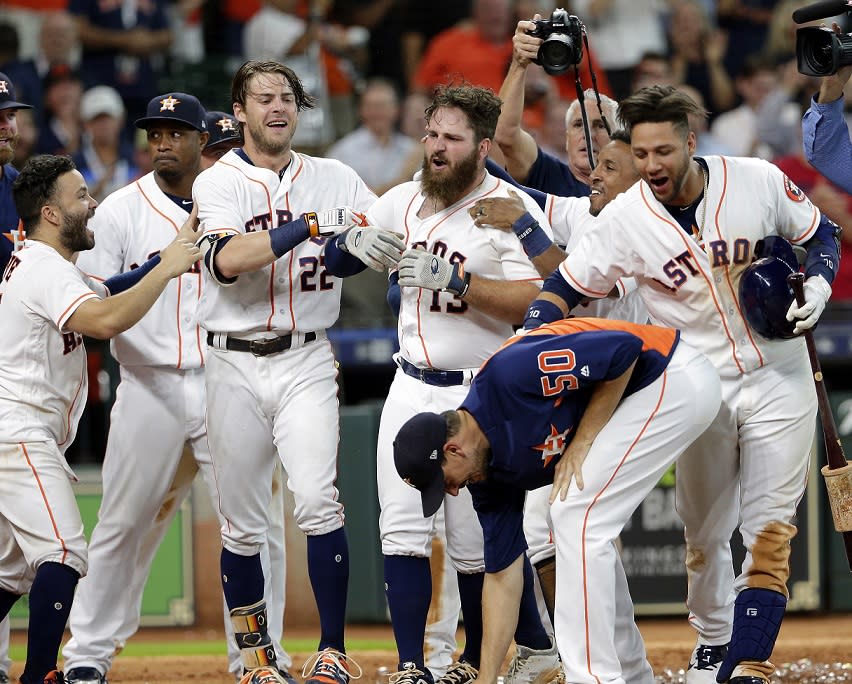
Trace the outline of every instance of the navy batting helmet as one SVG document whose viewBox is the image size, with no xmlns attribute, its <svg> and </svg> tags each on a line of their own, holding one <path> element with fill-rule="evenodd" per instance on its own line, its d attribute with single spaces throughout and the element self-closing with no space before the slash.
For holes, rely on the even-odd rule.
<svg viewBox="0 0 852 684">
<path fill-rule="evenodd" d="M 772 256 L 780 259 L 787 263 L 792 269 L 797 270 L 799 266 L 797 257 L 791 244 L 783 237 L 776 235 L 771 235 L 762 239 L 757 242 L 754 251 L 755 259 Z"/>
<path fill-rule="evenodd" d="M 795 322 L 786 321 L 786 314 L 795 297 L 794 293 L 787 280 L 787 276 L 798 271 L 798 265 L 793 256 L 794 267 L 782 256 L 765 256 L 753 262 L 742 275 L 739 284 L 739 298 L 741 310 L 752 329 L 766 339 L 788 339 L 794 337 Z"/>
</svg>

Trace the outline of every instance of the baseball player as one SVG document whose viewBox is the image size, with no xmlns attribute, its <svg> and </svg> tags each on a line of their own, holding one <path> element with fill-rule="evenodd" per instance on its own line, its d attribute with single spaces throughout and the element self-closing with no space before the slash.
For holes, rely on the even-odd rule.
<svg viewBox="0 0 852 684">
<path fill-rule="evenodd" d="M 0 619 L 5 618 L 17 599 L 28 591 L 30 616 L 26 665 L 20 679 L 23 684 L 57 683 L 66 681 L 57 668 L 58 651 L 78 580 L 87 572 L 87 554 L 82 522 L 70 481 L 75 478 L 63 455 L 73 440 L 87 397 L 87 371 L 83 334 L 104 340 L 133 326 L 150 309 L 172 278 L 180 276 L 198 260 L 201 251 L 194 245 L 194 212 L 157 258 L 142 263 L 136 273 L 119 275 L 99 284 L 85 276 L 73 263 L 77 253 L 93 248 L 94 235 L 86 226 L 97 205 L 69 157 L 43 156 L 30 159 L 13 185 L 15 202 L 28 236 L 23 249 L 13 255 L 3 274 L 0 295 L 0 469 L 0 551 L 5 562 L 0 567 Z"/>
<path fill-rule="evenodd" d="M 152 310 L 134 329 L 112 339 L 112 352 L 121 367 L 121 380 L 111 415 L 110 430 L 103 469 L 103 499 L 89 549 L 89 578 L 82 582 L 70 616 L 72 638 L 63 648 L 67 681 L 72 684 L 103 684 L 115 654 L 138 629 L 142 593 L 156 552 L 176 512 L 200 469 L 212 492 L 216 492 L 205 432 L 204 351 L 195 312 L 200 290 L 200 269 L 196 268 L 172 282 Z M 146 133 L 154 171 L 107 197 L 90 224 L 97 237 L 96 247 L 80 256 L 76 265 L 93 278 L 102 279 L 112 273 L 130 271 L 160 249 L 186 219 L 192 209 L 191 186 L 200 169 L 201 154 L 209 139 L 206 112 L 193 95 L 174 92 L 152 98 L 145 117 L 135 122 Z M 284 575 L 283 494 L 279 476 L 273 516 L 275 531 L 264 554 L 264 565 L 274 569 L 266 592 L 272 605 L 270 631 L 279 645 L 283 629 Z M 236 646 L 229 649 L 230 668 L 238 678 L 244 673 Z M 292 662 L 279 646 L 278 657 L 288 667 Z M 191 445 L 192 455 L 181 459 L 185 443 Z M 151 433 L 152 421 L 159 429 Z"/>
<path fill-rule="evenodd" d="M 12 194 L 12 185 L 19 172 L 10 164 L 13 159 L 18 140 L 16 114 L 19 109 L 31 109 L 31 106 L 17 101 L 14 86 L 5 74 L 0 73 L 0 274 L 4 269 L 17 245 L 23 245 L 23 234 Z M 8 654 L 9 648 L 9 619 L 3 619 L 0 623 L 0 684 L 7 682 L 11 661 Z"/>
<path fill-rule="evenodd" d="M 557 242 L 532 261 L 541 275 L 545 277 L 553 272 L 575 246 L 586 231 L 591 230 L 610 201 L 633 185 L 639 178 L 632 157 L 629 134 L 622 129 L 612 132 L 610 142 L 602 147 L 591 175 L 591 194 L 587 197 L 563 197 L 525 188 L 527 192 L 543 205 Z M 529 546 L 528 555 L 537 573 L 543 597 L 552 623 L 554 619 L 555 583 L 555 549 L 549 524 L 547 488 L 541 488 L 527 494 L 524 522 L 524 533 Z M 617 298 L 609 297 L 582 302 L 578 310 L 583 317 L 609 318 L 639 323 L 647 323 L 648 313 L 632 278 L 623 278 L 616 284 Z M 468 210 L 476 225 L 524 234 L 529 228 L 538 230 L 520 198 L 482 198 Z M 625 605 L 625 619 L 618 624 L 628 629 L 623 638 L 631 639 L 634 627 L 632 604 Z M 627 581 L 622 571 L 618 576 L 618 581 Z M 620 653 L 630 652 L 630 647 L 619 648 Z M 623 636 L 620 629 L 616 635 L 617 640 Z"/>
<path fill-rule="evenodd" d="M 769 681 L 774 669 L 769 660 L 787 602 L 788 559 L 796 507 L 806 485 L 809 452 L 813 440 L 816 400 L 803 339 L 767 341 L 752 333 L 738 304 L 738 280 L 752 259 L 758 240 L 776 234 L 807 248 L 805 306 L 792 306 L 787 315 L 798 333 L 814 326 L 824 308 L 839 261 L 837 229 L 776 166 L 756 159 L 693 156 L 696 135 L 689 128 L 687 115 L 706 115 L 692 100 L 671 87 L 653 86 L 639 91 L 620 103 L 619 116 L 631 130 L 633 156 L 642 180 L 611 203 L 593 230 L 589 231 L 545 284 L 541 297 L 529 308 L 525 328 L 560 318 L 583 297 L 608 292 L 619 277 L 634 276 L 653 322 L 680 327 L 684 339 L 705 352 L 723 379 L 723 403 L 715 422 L 684 454 L 677 466 L 677 509 L 686 527 L 689 619 L 699 636 L 687 673 L 688 684 L 729 681 L 735 684 L 759 684 Z M 747 552 L 740 574 L 734 577 L 729 540 L 738 524 Z"/>
<path fill-rule="evenodd" d="M 228 151 L 242 144 L 239 128 L 239 123 L 233 115 L 222 111 L 210 110 L 206 114 L 207 131 L 209 136 L 208 141 L 202 150 L 201 157 L 201 164 L 202 170 L 209 168 Z"/>
<path fill-rule="evenodd" d="M 617 576 L 624 573 L 614 542 L 631 515 L 663 473 L 715 417 L 721 397 L 720 381 L 711 363 L 695 349 L 679 341 L 678 330 L 611 320 L 578 318 L 559 322 L 511 339 L 484 364 L 457 411 L 419 413 L 400 428 L 393 445 L 396 468 L 406 484 L 419 490 L 424 515 L 431 515 L 448 494 L 454 496 L 469 488 L 484 535 L 486 576 L 483 592 L 484 640 L 478 682 L 494 684 L 509 644 L 521 594 L 526 544 L 523 531 L 525 493 L 553 482 L 548 491 L 556 551 L 556 636 L 567 682 L 619 682 L 654 681 L 638 631 L 630 653 L 615 650 L 616 605 L 631 602 Z M 625 660 L 636 667 L 632 672 L 621 668 Z"/>
<path fill-rule="evenodd" d="M 386 593 L 399 655 L 397 681 L 403 684 L 432 684 L 433 676 L 424 665 L 423 642 L 431 591 L 429 558 L 434 519 L 423 519 L 416 495 L 395 476 L 391 446 L 398 427 L 418 411 L 451 409 L 462 399 L 478 366 L 511 332 L 526 301 L 537 294 L 539 277 L 520 243 L 512 234 L 476 229 L 467 211 L 481 197 L 507 196 L 510 186 L 488 174 L 483 165 L 490 149 L 501 102 L 491 91 L 477 87 L 449 87 L 439 90 L 427 110 L 422 178 L 390 189 L 367 212 L 368 223 L 404 231 L 407 247 L 391 280 L 399 286 L 399 353 L 395 358 L 397 370 L 382 412 L 378 440 L 377 473 Z M 481 640 L 481 589 L 484 569 L 481 530 L 472 512 L 469 496 L 446 501 L 447 551 L 457 571 L 466 635 L 465 650 L 440 681 L 450 684 L 463 684 L 476 678 Z M 556 654 L 538 616 L 534 596 L 530 591 L 517 636 L 518 643 L 530 648 L 529 656 L 555 663 Z M 526 206 L 543 227 L 544 240 L 528 249 L 533 256 L 542 244 L 550 244 L 548 221 L 529 197 Z M 541 670 L 541 661 L 530 662 Z"/>
<path fill-rule="evenodd" d="M 290 149 L 300 110 L 314 105 L 293 70 L 277 62 L 248 61 L 239 68 L 232 81 L 232 102 L 244 142 L 198 176 L 192 192 L 199 211 L 205 266 L 197 318 L 206 332 L 206 385 L 208 408 L 208 439 L 216 476 L 217 499 L 223 519 L 221 569 L 225 596 L 247 674 L 245 682 L 282 681 L 267 629 L 260 552 L 266 533 L 270 493 L 268 483 L 275 464 L 281 460 L 295 498 L 295 519 L 307 536 L 308 569 L 320 617 L 321 633 L 318 653 L 306 662 L 303 672 L 307 684 L 344 684 L 361 670 L 345 655 L 344 626 L 348 576 L 348 548 L 343 526 L 343 508 L 334 485 L 339 432 L 336 366 L 326 332 L 339 315 L 341 277 L 362 271 L 367 263 L 378 271 L 396 264 L 405 246 L 395 234 L 366 225 L 352 206 L 363 213 L 376 198 L 354 171 L 337 161 L 313 158 Z M 330 206 L 339 208 L 317 213 L 317 209 Z"/>
</svg>

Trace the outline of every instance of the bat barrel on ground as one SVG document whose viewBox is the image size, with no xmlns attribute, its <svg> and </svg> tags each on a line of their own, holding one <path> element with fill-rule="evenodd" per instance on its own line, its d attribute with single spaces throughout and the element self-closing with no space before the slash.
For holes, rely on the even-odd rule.
<svg viewBox="0 0 852 684">
<path fill-rule="evenodd" d="M 812 331 L 807 329 L 803 334 L 805 339 L 817 395 L 819 412 L 824 437 L 827 465 L 820 469 L 825 481 L 836 530 L 843 536 L 847 561 L 852 572 L 852 465 L 847 462 L 833 416 L 818 357 Z M 788 281 L 800 307 L 805 303 L 804 288 L 804 276 L 801 272 L 788 276 Z"/>
</svg>

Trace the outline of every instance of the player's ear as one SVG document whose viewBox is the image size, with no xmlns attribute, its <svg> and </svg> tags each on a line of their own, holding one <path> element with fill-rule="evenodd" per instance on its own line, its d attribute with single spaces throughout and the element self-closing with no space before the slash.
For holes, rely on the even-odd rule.
<svg viewBox="0 0 852 684">
<path fill-rule="evenodd" d="M 483 161 L 489 156 L 492 143 L 491 139 L 485 138 L 480 141 L 478 148 L 480 159 L 480 161 Z"/>
<path fill-rule="evenodd" d="M 199 136 L 200 148 L 203 150 L 209 140 L 209 132 L 201 132 Z"/>
<path fill-rule="evenodd" d="M 687 136 L 687 144 L 688 150 L 690 155 L 694 154 L 697 146 L 697 142 L 696 135 L 694 131 L 690 130 Z"/>
</svg>

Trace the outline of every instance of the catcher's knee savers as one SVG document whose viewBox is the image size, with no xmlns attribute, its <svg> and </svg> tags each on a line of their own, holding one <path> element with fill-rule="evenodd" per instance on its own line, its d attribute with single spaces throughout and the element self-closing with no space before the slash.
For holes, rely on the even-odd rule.
<svg viewBox="0 0 852 684">
<path fill-rule="evenodd" d="M 240 607 L 231 610 L 230 615 L 236 642 L 240 650 L 243 666 L 247 671 L 266 665 L 276 666 L 276 657 L 275 650 L 267 631 L 267 618 L 265 601 L 262 600 L 250 606 Z"/>
</svg>

